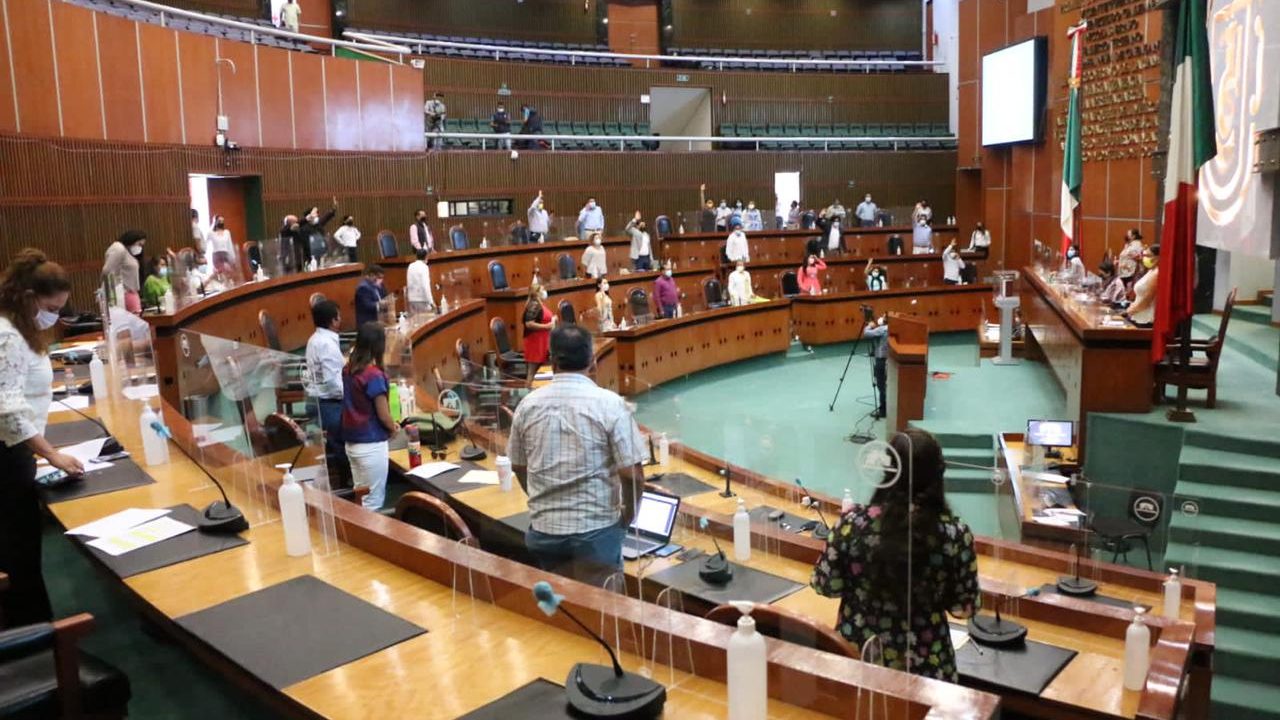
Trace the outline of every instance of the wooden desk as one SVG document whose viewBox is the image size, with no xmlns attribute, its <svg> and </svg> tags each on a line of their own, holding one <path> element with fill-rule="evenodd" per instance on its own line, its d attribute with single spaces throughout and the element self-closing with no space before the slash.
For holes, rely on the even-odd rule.
<svg viewBox="0 0 1280 720">
<path fill-rule="evenodd" d="M 728 307 L 688 314 L 681 318 L 655 321 L 647 325 L 605 334 L 616 341 L 622 395 L 635 394 L 672 379 L 712 367 L 766 354 L 785 351 L 790 342 L 790 303 L 782 299 L 736 307 Z"/>
<path fill-rule="evenodd" d="M 1022 269 L 1021 313 L 1027 328 L 1027 338 L 1037 346 L 1066 395 L 1067 417 L 1076 422 L 1082 437 L 1087 426 L 1087 415 L 1091 412 L 1148 412 L 1152 405 L 1152 368 L 1150 353 L 1152 331 L 1131 326 L 1109 327 L 1102 324 L 1098 305 L 1081 305 L 1046 282 L 1030 266 Z"/>
<path fill-rule="evenodd" d="M 818 296 L 801 295 L 792 299 L 792 311 L 796 333 L 802 342 L 812 345 L 851 341 L 859 337 L 865 324 L 861 305 L 870 304 L 876 317 L 892 312 L 925 322 L 930 332 L 945 332 L 969 329 L 982 317 L 984 305 L 993 291 L 989 285 L 940 285 L 917 288 L 902 288 L 876 292 L 861 290 L 854 292 L 834 292 Z"/>
<path fill-rule="evenodd" d="M 788 264 L 798 266 L 804 258 L 807 242 L 813 238 L 821 238 L 822 247 L 826 248 L 826 235 L 818 228 L 807 230 L 768 230 L 747 232 L 749 254 L 754 263 Z M 729 231 L 718 231 L 710 233 L 699 232 L 667 236 L 662 239 L 662 253 L 664 257 L 673 257 L 683 265 L 720 265 L 720 250 L 725 244 Z M 905 253 L 911 253 L 912 227 L 869 228 L 853 227 L 842 230 L 843 240 L 849 254 L 863 259 L 869 256 L 888 256 L 888 238 L 896 234 L 903 238 Z M 934 246 L 940 250 L 958 236 L 955 226 L 934 226 Z"/>
<path fill-rule="evenodd" d="M 921 420 L 924 416 L 924 402 L 927 384 L 927 368 L 929 328 L 927 324 L 898 313 L 890 313 L 888 319 L 889 328 L 886 393 L 886 433 L 904 431 L 912 420 Z"/>
</svg>

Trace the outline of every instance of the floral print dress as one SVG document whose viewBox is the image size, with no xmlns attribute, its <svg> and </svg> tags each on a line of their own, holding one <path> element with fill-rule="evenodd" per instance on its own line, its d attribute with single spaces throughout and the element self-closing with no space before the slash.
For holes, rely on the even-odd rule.
<svg viewBox="0 0 1280 720">
<path fill-rule="evenodd" d="M 871 637 L 880 636 L 885 666 L 951 682 L 958 682 L 954 651 L 949 632 L 947 612 L 962 618 L 971 615 L 981 605 L 972 533 L 964 522 L 946 512 L 940 516 L 937 530 L 924 534 L 929 547 L 927 566 L 912 568 L 910 618 L 907 614 L 907 596 L 902 588 L 885 588 L 866 572 L 870 553 L 881 541 L 881 507 L 877 505 L 856 505 L 835 523 L 825 552 L 815 566 L 810 585 L 821 595 L 841 598 L 836 630 L 858 647 Z"/>
</svg>

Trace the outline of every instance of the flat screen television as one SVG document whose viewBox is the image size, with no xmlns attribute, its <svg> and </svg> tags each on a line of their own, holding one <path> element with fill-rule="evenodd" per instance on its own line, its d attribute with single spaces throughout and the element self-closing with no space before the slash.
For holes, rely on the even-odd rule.
<svg viewBox="0 0 1280 720">
<path fill-rule="evenodd" d="M 1070 448 L 1074 443 L 1074 425 L 1073 421 L 1049 420 L 1037 420 L 1028 420 L 1025 438 L 1025 444 L 1053 448 Z"/>
<path fill-rule="evenodd" d="M 981 81 L 982 95 L 981 141 L 983 146 L 993 146 L 1037 142 L 1041 140 L 1047 89 L 1047 38 L 1042 36 L 1011 45 L 983 56 Z"/>
</svg>

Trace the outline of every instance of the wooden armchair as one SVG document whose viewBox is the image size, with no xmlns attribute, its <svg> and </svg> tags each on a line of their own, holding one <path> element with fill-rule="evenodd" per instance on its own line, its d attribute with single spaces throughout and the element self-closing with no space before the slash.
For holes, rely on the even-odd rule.
<svg viewBox="0 0 1280 720">
<path fill-rule="evenodd" d="M 440 536 L 453 540 L 470 543 L 475 543 L 474 536 L 464 520 L 443 501 L 435 497 L 419 491 L 410 491 L 401 496 L 395 507 L 395 518 L 414 526 Z"/>
<path fill-rule="evenodd" d="M 790 613 L 774 606 L 756 605 L 751 613 L 760 634 L 818 650 L 856 659 L 860 658 L 858 648 L 834 630 L 806 617 Z M 725 625 L 736 626 L 741 613 L 729 603 L 714 608 L 706 614 L 705 618 Z"/>
<path fill-rule="evenodd" d="M 1185 368 L 1180 360 L 1181 351 L 1181 340 L 1176 340 L 1167 347 L 1165 358 L 1154 366 L 1154 381 L 1153 398 L 1155 402 L 1165 401 L 1165 386 L 1183 387 L 1207 390 L 1206 407 L 1213 409 L 1216 405 L 1216 375 L 1220 357 L 1236 298 L 1236 290 L 1233 289 L 1226 302 L 1217 334 L 1205 339 L 1191 339 L 1189 345 L 1191 353 Z"/>
</svg>

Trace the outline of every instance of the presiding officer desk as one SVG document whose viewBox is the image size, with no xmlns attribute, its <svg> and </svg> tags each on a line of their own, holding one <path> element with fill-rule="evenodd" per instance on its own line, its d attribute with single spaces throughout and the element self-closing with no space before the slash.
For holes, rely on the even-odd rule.
<svg viewBox="0 0 1280 720">
<path fill-rule="evenodd" d="M 126 589 L 143 613 L 215 670 L 260 696 L 282 716 L 312 718 L 418 717 L 455 719 L 541 678 L 560 683 L 575 662 L 600 662 L 604 653 L 561 614 L 549 619 L 536 607 L 530 589 L 545 573 L 418 529 L 309 488 L 305 490 L 313 527 L 313 554 L 287 557 L 276 509 L 262 499 L 274 497 L 275 480 L 265 480 L 264 486 L 232 484 L 227 491 L 253 524 L 242 536 L 247 544 L 122 578 L 99 562 L 100 569 Z M 281 687 L 272 686 L 245 664 L 219 651 L 186 628 L 184 617 L 308 575 L 427 632 Z M 667 686 L 666 718 L 725 718 L 725 651 L 732 628 L 561 578 L 550 578 L 570 608 L 589 623 L 599 622 L 621 645 L 621 662 L 629 669 L 646 671 Z M 887 703 L 893 718 L 978 719 L 998 717 L 997 697 L 941 682 L 908 676 L 770 638 L 770 718 L 854 717 L 855 698 Z M 130 508 L 166 507 L 185 503 L 199 508 L 220 496 L 193 463 L 174 452 L 169 463 L 145 469 L 154 483 L 50 504 L 50 511 L 59 524 L 69 528 Z M 252 622 L 264 625 L 267 644 L 289 646 L 298 640 L 288 633 L 323 634 L 332 628 L 305 625 L 308 602 L 270 608 Z M 136 458 L 142 456 L 137 404 L 112 396 L 89 408 Z M 194 452 L 192 428 L 171 406 L 161 407 L 177 441 Z M 204 455 L 214 472 L 250 461 L 222 448 Z M 336 541 L 326 547 L 316 525 L 326 516 L 336 524 Z M 266 465 L 291 459 L 292 449 L 254 461 Z M 64 411 L 51 417 L 52 425 L 76 419 Z"/>
</svg>

